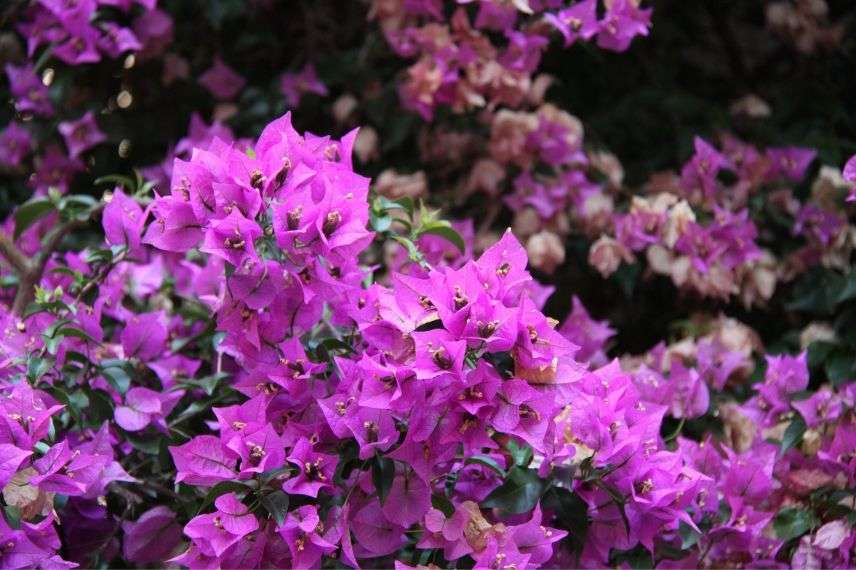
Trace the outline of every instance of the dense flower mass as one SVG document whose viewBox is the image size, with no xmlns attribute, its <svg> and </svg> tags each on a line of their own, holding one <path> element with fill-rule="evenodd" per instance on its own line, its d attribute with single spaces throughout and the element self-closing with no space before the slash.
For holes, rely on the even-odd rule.
<svg viewBox="0 0 856 570">
<path fill-rule="evenodd" d="M 675 349 L 658 348 L 637 363 L 608 362 L 602 350 L 615 331 L 591 319 L 580 303 L 561 329 L 538 309 L 525 251 L 509 231 L 477 259 L 455 267 L 424 264 L 419 274 L 399 274 L 365 287 L 372 271 L 356 261 L 370 243 L 368 180 L 352 171 L 353 132 L 339 140 L 297 133 L 287 115 L 267 126 L 257 141 L 243 148 L 217 138 L 174 163 L 168 194 L 155 196 L 151 222 L 135 200 L 116 188 L 102 215 L 107 244 L 133 261 L 120 261 L 112 271 L 136 273 L 152 263 L 176 273 L 176 287 L 209 306 L 221 338 L 215 351 L 234 368 L 233 388 L 243 395 L 232 405 L 212 407 L 211 430 L 168 448 L 179 485 L 216 499 L 183 525 L 190 546 L 174 562 L 189 566 L 317 566 L 327 556 L 356 567 L 407 547 L 452 561 L 468 555 L 480 565 L 561 563 L 569 553 L 553 548 L 576 528 L 555 528 L 578 507 L 589 522 L 578 562 L 588 567 L 608 564 L 616 550 L 672 548 L 693 541 L 680 560 L 695 565 L 702 555 L 715 562 L 772 560 L 783 542 L 754 533 L 805 492 L 805 477 L 844 489 L 853 483 L 851 385 L 792 400 L 809 385 L 806 357 L 768 357 L 764 381 L 744 404 L 730 406 L 724 420 L 729 441 L 662 436 L 667 417 L 683 422 L 706 415 L 713 390 L 720 390 L 747 366 L 746 355 L 713 338 L 697 340 L 697 362 L 688 361 Z M 50 301 L 57 309 L 23 318 L 9 314 L 2 346 L 8 355 L 7 468 L 3 484 L 27 488 L 12 503 L 25 520 L 43 518 L 45 498 L 64 495 L 77 510 L 64 509 L 65 529 L 78 529 L 76 517 L 93 516 L 108 541 L 114 531 L 100 502 L 112 483 L 140 483 L 116 459 L 136 452 L 120 440 L 147 429 L 169 434 L 180 418 L 167 420 L 184 396 L 201 390 L 194 380 L 202 362 L 182 356 L 180 338 L 195 332 L 162 311 L 132 313 L 120 302 L 126 285 L 118 279 L 90 306 L 57 279 Z M 101 351 L 90 385 L 115 405 L 115 427 L 71 433 L 52 444 L 48 431 L 69 419 L 74 403 L 57 404 L 55 371 Z M 798 416 L 817 440 L 802 451 L 770 444 L 765 434 Z M 37 526 L 8 531 L 13 548 L 33 548 L 36 533 L 50 532 L 54 540 L 36 549 L 40 556 L 55 556 L 54 509 Z M 179 531 L 175 516 L 155 506 L 134 523 Z M 129 562 L 152 560 L 134 541 L 122 548 Z M 151 375 L 144 385 L 128 387 L 125 366 Z M 133 541 L 135 526 L 124 525 L 126 540 Z M 104 331 L 105 316 L 118 323 Z"/>
<path fill-rule="evenodd" d="M 188 6 L 152 0 L 32 0 L 3 13 L 12 27 L 0 34 L 9 120 L 0 131 L 0 175 L 23 194 L 0 227 L 0 568 L 148 567 L 243 568 L 845 568 L 856 564 L 856 269 L 853 265 L 856 158 L 834 167 L 827 148 L 759 145 L 743 132 L 689 137 L 676 162 L 635 186 L 601 135 L 547 95 L 553 79 L 540 71 L 552 40 L 592 53 L 625 52 L 651 29 L 652 9 L 635 0 L 376 0 L 367 4 L 362 25 L 373 34 L 342 58 L 357 70 L 373 57 L 393 66 L 388 93 L 373 80 L 359 96 L 316 50 L 324 23 L 301 11 L 308 51 L 259 81 L 250 52 L 285 39 L 253 35 L 280 9 L 264 0 L 204 12 L 214 31 L 239 22 L 248 30 L 234 46 L 186 44 Z M 794 38 L 801 52 L 836 43 L 826 17 L 801 5 L 800 18 L 818 28 L 785 26 L 782 5 L 766 12 L 774 33 Z M 161 140 L 150 122 L 155 107 L 181 123 Z M 171 90 L 203 98 L 197 106 L 159 99 Z M 336 135 L 313 135 L 303 125 L 331 124 Z M 746 99 L 739 113 L 763 114 L 757 101 Z M 401 144 L 407 151 L 418 168 L 400 168 Z M 311 106 L 321 101 L 325 120 L 312 124 Z M 136 155 L 152 138 L 163 143 Z M 667 329 L 651 313 L 667 314 Z"/>
<path fill-rule="evenodd" d="M 385 36 L 397 55 L 417 60 L 407 71 L 407 78 L 401 88 L 402 103 L 429 121 L 438 105 L 449 105 L 456 113 L 479 107 L 520 106 L 534 87 L 532 77 L 550 40 L 550 31 L 558 31 L 567 47 L 576 42 L 596 39 L 598 47 L 619 52 L 627 50 L 635 36 L 648 34 L 652 10 L 640 8 L 634 0 L 612 0 L 605 3 L 603 16 L 598 16 L 599 0 L 584 0 L 566 7 L 564 2 L 518 0 L 514 1 L 479 1 L 474 21 L 462 7 L 472 0 L 455 0 L 456 7 L 444 6 L 442 1 L 374 0 L 371 15 L 380 21 Z M 504 39 L 498 44 L 491 39 L 494 34 Z"/>
<path fill-rule="evenodd" d="M 27 52 L 32 56 L 41 46 L 46 45 L 59 60 L 69 65 L 83 65 L 97 62 L 104 56 L 115 59 L 126 53 L 140 51 L 146 47 L 151 21 L 149 14 L 156 11 L 157 0 L 38 0 L 33 6 L 25 20 L 20 23 L 18 30 L 27 37 Z M 93 19 L 101 14 L 105 7 L 115 8 L 119 12 L 144 11 L 134 19 L 132 27 L 123 26 L 106 18 Z"/>
</svg>

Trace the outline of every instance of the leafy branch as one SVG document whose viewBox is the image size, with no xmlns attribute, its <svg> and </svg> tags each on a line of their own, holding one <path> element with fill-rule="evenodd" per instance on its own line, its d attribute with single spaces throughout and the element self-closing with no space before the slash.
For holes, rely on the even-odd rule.
<svg viewBox="0 0 856 570">
<path fill-rule="evenodd" d="M 15 238 L 42 217 L 56 210 L 65 219 L 48 231 L 42 239 L 38 253 L 31 260 L 15 245 L 15 240 L 6 234 L 0 232 L 0 251 L 10 264 L 18 280 L 18 286 L 12 306 L 12 313 L 21 317 L 35 296 L 35 287 L 41 280 L 48 262 L 68 234 L 76 229 L 83 227 L 106 206 L 107 200 L 96 201 L 89 196 L 70 196 L 62 198 L 53 193 L 49 198 L 30 201 L 19 208 L 15 216 Z"/>
</svg>

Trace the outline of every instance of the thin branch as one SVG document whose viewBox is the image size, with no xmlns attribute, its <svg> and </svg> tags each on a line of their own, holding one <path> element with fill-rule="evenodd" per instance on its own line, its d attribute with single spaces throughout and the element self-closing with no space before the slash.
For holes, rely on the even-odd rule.
<svg viewBox="0 0 856 570">
<path fill-rule="evenodd" d="M 0 231 L 0 252 L 9 262 L 19 277 L 30 270 L 30 263 L 26 256 L 19 249 L 11 238 L 6 234 Z"/>
<path fill-rule="evenodd" d="M 181 502 L 185 502 L 187 499 L 174 491 L 156 482 L 148 480 L 143 481 L 137 481 L 135 484 L 148 488 L 163 495 L 170 497 Z"/>
<path fill-rule="evenodd" d="M 89 212 L 89 216 L 84 220 L 77 219 L 68 221 L 53 228 L 44 238 L 39 252 L 32 264 L 26 263 L 26 270 L 18 273 L 19 277 L 19 284 L 12 307 L 13 314 L 21 316 L 35 297 L 35 287 L 40 283 L 46 266 L 51 257 L 63 240 L 71 231 L 84 226 L 107 205 L 103 200 Z"/>
</svg>

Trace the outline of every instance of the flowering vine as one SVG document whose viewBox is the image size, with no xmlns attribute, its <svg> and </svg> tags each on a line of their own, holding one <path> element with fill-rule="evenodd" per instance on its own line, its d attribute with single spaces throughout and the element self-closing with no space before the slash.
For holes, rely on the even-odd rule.
<svg viewBox="0 0 856 570">
<path fill-rule="evenodd" d="M 27 49 L 4 65 L 12 117 L 0 133 L 0 168 L 28 196 L 0 225 L 0 566 L 11 568 L 154 566 L 209 568 L 328 567 L 848 567 L 855 560 L 856 394 L 852 201 L 856 200 L 856 156 L 838 170 L 824 153 L 804 146 L 759 146 L 727 132 L 695 139 L 683 165 L 631 188 L 620 163 L 576 117 L 546 97 L 552 79 L 538 72 L 552 40 L 622 53 L 650 30 L 652 10 L 633 0 L 374 1 L 367 17 L 378 25 L 396 68 L 395 99 L 425 122 L 413 153 L 426 171 L 403 173 L 384 163 L 372 179 L 368 164 L 391 156 L 375 129 L 349 129 L 365 111 L 358 97 L 339 95 L 330 109 L 340 137 L 298 130 L 305 108 L 340 90 L 323 57 L 298 59 L 274 73 L 266 94 L 242 59 L 251 48 L 183 51 L 168 6 L 142 0 L 37 0 L 10 11 Z M 123 112 L 153 96 L 134 82 L 136 65 L 151 65 L 161 74 L 155 90 L 184 83 L 210 106 L 189 114 L 188 130 L 153 151 L 131 175 L 109 173 L 116 160 L 136 160 Z M 618 280 L 631 300 L 637 274 L 679 303 L 690 297 L 700 302 L 662 336 L 651 331 L 640 350 L 626 349 L 627 316 L 589 303 L 584 290 L 550 278 L 575 263 L 604 287 Z M 83 96 L 72 106 L 68 82 L 100 71 L 112 92 L 103 106 Z M 795 36 L 799 49 L 834 43 L 834 31 L 788 30 L 778 23 L 777 33 Z M 789 300 L 775 336 L 757 316 L 783 296 Z M 444 217 L 481 200 L 478 219 Z M 561 320 L 551 306 L 561 296 L 571 307 Z M 378 48 L 368 43 L 350 62 Z"/>
</svg>

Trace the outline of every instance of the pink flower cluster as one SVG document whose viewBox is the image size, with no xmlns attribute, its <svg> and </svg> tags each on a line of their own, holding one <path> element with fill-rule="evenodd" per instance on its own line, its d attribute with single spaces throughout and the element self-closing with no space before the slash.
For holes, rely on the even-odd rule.
<svg viewBox="0 0 856 570">
<path fill-rule="evenodd" d="M 723 421 L 723 438 L 707 434 L 700 441 L 678 435 L 674 452 L 657 451 L 659 428 L 646 440 L 640 431 L 641 450 L 628 453 L 630 465 L 643 455 L 646 466 L 629 479 L 606 477 L 633 499 L 624 505 L 624 516 L 609 501 L 610 489 L 602 490 L 588 506 L 593 525 L 588 531 L 582 566 L 593 567 L 605 565 L 610 548 L 630 549 L 635 537 L 651 551 L 664 551 L 670 545 L 681 550 L 693 543 L 690 556 L 661 562 L 668 568 L 746 565 L 778 566 L 784 542 L 768 532 L 775 519 L 823 488 L 845 489 L 852 484 L 856 462 L 852 450 L 855 432 L 851 415 L 856 396 L 852 382 L 835 389 L 825 386 L 815 392 L 806 392 L 809 379 L 806 354 L 767 356 L 763 381 L 753 386 L 750 398 L 742 404 L 732 401 L 714 402 L 724 389 L 744 384 L 755 365 L 751 357 L 763 349 L 752 331 L 734 320 L 719 318 L 709 323 L 710 333 L 694 338 L 690 336 L 668 346 L 660 344 L 644 356 L 622 359 L 623 373 L 616 363 L 593 372 L 596 378 L 574 384 L 604 399 L 572 400 L 571 408 L 581 407 L 588 415 L 601 414 L 614 399 L 632 394 L 633 413 L 608 425 L 611 433 L 635 425 L 641 412 L 653 413 L 658 426 L 665 416 L 685 421 L 705 415 L 712 404 Z M 812 536 L 803 536 L 793 553 L 792 564 L 815 559 L 825 567 L 847 566 L 856 535 L 843 521 L 829 520 Z M 692 488 L 692 499 L 663 520 L 679 520 L 678 529 L 658 529 L 656 522 L 643 517 L 652 506 L 684 499 L 687 487 L 674 487 L 676 481 Z M 602 457 L 599 449 L 577 434 L 588 432 L 583 421 L 571 422 L 577 459 Z M 594 340 L 601 334 L 584 332 L 597 323 L 585 319 L 574 331 L 576 338 Z M 789 438 L 795 417 L 806 432 L 798 449 Z M 621 517 L 626 516 L 630 526 L 639 525 L 636 535 L 621 531 Z"/>
<path fill-rule="evenodd" d="M 543 452 L 556 446 L 548 418 L 558 415 L 559 386 L 579 376 L 579 367 L 568 359 L 574 351 L 526 297 L 525 253 L 509 234 L 478 261 L 455 271 L 430 272 L 427 278 L 400 276 L 391 290 L 378 285 L 359 287 L 366 274 L 353 262 L 372 237 L 366 230 L 368 180 L 350 171 L 350 148 L 355 132 L 339 142 L 295 133 L 286 117 L 269 125 L 248 153 L 214 140 L 209 151 L 195 150 L 189 162 L 175 162 L 170 195 L 158 198 L 144 241 L 166 251 L 185 251 L 200 243 L 200 250 L 227 262 L 227 278 L 214 304 L 219 329 L 226 333 L 220 349 L 243 367 L 235 386 L 251 398 L 244 404 L 215 410 L 220 437 L 199 436 L 172 451 L 180 481 L 197 486 L 256 479 L 264 472 L 279 471 L 273 482 L 275 489 L 316 499 L 347 494 L 346 503 L 321 520 L 317 506 L 309 505 L 263 527 L 234 496 L 224 495 L 216 502 L 219 512 L 194 518 L 184 530 L 194 544 L 180 561 L 193 566 L 215 558 L 221 564 L 255 555 L 259 564 L 287 564 L 313 566 L 340 546 L 347 560 L 391 554 L 400 547 L 407 527 L 430 516 L 439 527 L 434 541 L 457 540 L 456 554 L 513 555 L 525 563 L 538 544 L 548 545 L 564 535 L 557 531 L 531 543 L 526 525 L 497 531 L 484 554 L 473 549 L 462 536 L 443 539 L 444 514 L 430 509 L 435 477 L 485 449 L 502 449 L 493 439 L 514 436 Z M 355 340 L 360 357 L 337 357 L 333 371 L 309 359 L 297 336 L 316 333 L 325 308 L 329 313 L 323 322 Z M 357 443 L 359 461 L 388 461 L 395 473 L 383 505 L 368 471 L 354 470 L 349 478 L 336 482 L 337 451 L 350 440 Z M 493 528 L 466 499 L 483 499 L 495 482 L 461 495 L 463 524 L 478 519 Z M 501 351 L 514 353 L 516 379 L 506 380 L 489 359 Z M 289 552 L 264 549 L 265 541 L 286 542 Z M 537 548 L 539 563 L 550 557 L 550 549 Z M 351 546 L 343 539 L 352 529 L 357 540 Z M 240 539 L 255 532 L 259 539 L 249 542 Z M 433 405 L 413 408 L 414 400 Z M 432 322 L 432 330 L 416 330 Z"/>
<path fill-rule="evenodd" d="M 633 196 L 626 212 L 612 215 L 611 227 L 591 245 L 589 261 L 602 275 L 609 276 L 623 263 L 634 263 L 636 253 L 644 253 L 651 271 L 670 277 L 674 284 L 705 296 L 724 298 L 739 296 L 747 306 L 770 300 L 778 281 L 786 281 L 805 268 L 819 263 L 836 249 L 847 248 L 847 220 L 834 203 L 834 193 L 841 182 L 822 171 L 812 198 L 801 204 L 785 186 L 770 193 L 769 187 L 800 183 L 816 154 L 813 150 L 793 147 L 769 149 L 762 151 L 733 137 L 724 136 L 721 152 L 699 137 L 695 138 L 695 153 L 682 169 L 679 175 L 664 175 L 649 182 L 649 196 Z M 749 209 L 750 200 L 768 192 L 771 208 L 792 219 L 792 233 L 804 239 L 805 245 L 782 260 L 775 259 L 772 243 L 765 244 Z M 724 184 L 720 175 L 726 171 L 735 181 Z"/>
<path fill-rule="evenodd" d="M 0 166 L 34 194 L 0 226 L 0 568 L 58 568 L 145 565 L 197 568 L 452 567 L 511 569 L 546 567 L 686 567 L 842 568 L 856 563 L 856 371 L 844 340 L 856 288 L 851 260 L 856 241 L 846 202 L 856 201 L 856 156 L 841 171 L 825 166 L 801 189 L 817 153 L 802 147 L 759 148 L 728 135 L 694 142 L 694 153 L 678 172 L 654 174 L 640 193 L 629 192 L 616 156 L 587 147 L 581 121 L 543 99 L 549 79 L 535 74 L 552 35 L 621 52 L 650 28 L 651 11 L 635 0 L 374 0 L 372 12 L 396 54 L 412 61 L 399 94 L 404 104 L 430 121 L 445 106 L 456 113 L 479 109 L 480 133 L 422 126 L 420 161 L 441 166 L 463 201 L 487 198 L 482 220 L 443 221 L 425 203 L 428 176 L 385 170 L 375 182 L 355 171 L 351 155 L 362 155 L 356 129 L 339 138 L 297 132 L 290 113 L 268 124 L 257 139 L 240 139 L 222 122 L 259 91 L 218 56 L 197 81 L 218 100 L 210 126 L 198 113 L 164 160 L 135 177 L 105 176 L 113 190 L 99 198 L 68 193 L 77 175 L 96 166 L 94 149 L 106 142 L 111 107 L 67 113 L 50 73 L 33 60 L 4 67 L 17 116 L 0 133 Z M 532 278 L 527 267 L 550 275 L 565 262 L 565 246 L 576 238 L 603 278 L 634 262 L 708 302 L 740 300 L 747 309 L 773 301 L 776 287 L 818 267 L 830 271 L 816 288 L 829 320 L 795 325 L 782 345 L 763 346 L 760 335 L 734 317 L 693 314 L 671 326 L 668 342 L 654 337 L 639 354 L 621 354 L 621 329 L 569 292 L 571 310 L 562 323 L 546 315 L 553 288 Z M 172 39 L 172 20 L 152 0 L 35 0 L 24 10 L 30 60 L 42 48 L 71 67 L 132 53 L 139 59 L 159 54 Z M 328 94 L 312 64 L 279 77 L 278 89 L 292 108 L 307 94 Z M 342 97 L 332 110 L 341 124 L 355 125 L 359 101 Z M 513 228 L 492 233 L 506 219 Z"/>
<path fill-rule="evenodd" d="M 36 150 L 41 150 L 43 155 L 35 157 L 35 170 L 29 182 L 38 195 L 46 193 L 49 188 L 54 188 L 61 192 L 66 191 L 75 174 L 83 170 L 82 155 L 107 140 L 107 136 L 99 128 L 93 112 L 89 111 L 75 120 L 63 121 L 59 123 L 56 130 L 65 143 L 65 152 L 57 144 L 44 144 L 41 149 L 32 135 L 30 130 L 19 122 L 11 122 L 0 134 L 0 167 L 14 171 L 21 169 L 25 160 Z M 20 72 L 9 65 L 6 72 L 11 78 Z M 46 109 L 52 114 L 52 109 L 48 100 Z M 34 80 L 42 84 L 34 75 Z M 18 99 L 19 102 L 27 99 Z"/>
<path fill-rule="evenodd" d="M 51 89 L 57 72 L 54 68 L 41 69 L 52 56 L 70 67 L 98 63 L 104 55 L 113 60 L 127 53 L 150 57 L 160 54 L 172 40 L 172 20 L 166 13 L 156 8 L 156 0 L 78 0 L 71 2 L 59 0 L 38 0 L 25 10 L 17 29 L 26 38 L 28 62 L 5 64 L 5 72 L 17 116 L 0 134 L 0 168 L 14 172 L 20 172 L 31 167 L 24 161 L 36 152 L 29 182 L 38 195 L 44 195 L 50 187 L 64 193 L 76 174 L 84 170 L 82 155 L 107 140 L 107 136 L 100 130 L 93 111 L 78 113 L 74 108 L 56 104 L 56 89 Z M 58 112 L 61 120 L 46 132 L 62 136 L 66 150 L 48 140 L 35 140 L 34 131 L 43 135 L 46 131 L 37 123 L 48 123 Z M 117 23 L 133 16 L 131 28 Z M 34 64 L 39 48 L 44 48 Z"/>
<path fill-rule="evenodd" d="M 41 45 L 46 45 L 53 55 L 65 63 L 72 66 L 95 63 L 101 60 L 102 55 L 115 59 L 126 53 L 142 51 L 160 51 L 163 46 L 171 41 L 172 23 L 168 15 L 156 9 L 157 0 L 77 0 L 70 2 L 62 0 L 38 0 L 33 6 L 26 21 L 19 24 L 18 29 L 27 39 L 27 52 L 31 58 Z M 113 21 L 101 18 L 94 20 L 95 16 L 103 13 L 106 7 L 116 8 L 122 12 L 130 12 L 135 5 L 144 11 L 135 18 L 132 28 L 125 27 Z"/>
<path fill-rule="evenodd" d="M 605 2 L 605 13 L 598 18 L 598 0 L 585 0 L 567 7 L 567 2 L 559 0 L 481 0 L 477 3 L 470 0 L 458 0 L 450 18 L 441 0 L 375 0 L 371 15 L 378 20 L 389 43 L 398 56 L 417 60 L 408 70 L 400 91 L 403 104 L 430 121 L 439 106 L 447 106 L 457 113 L 484 107 L 491 109 L 499 106 L 518 107 L 537 86 L 531 80 L 550 41 L 550 32 L 557 30 L 564 39 L 565 46 L 595 38 L 600 47 L 614 51 L 626 51 L 634 37 L 649 33 L 651 9 L 640 9 L 634 0 L 613 0 Z M 467 4 L 478 4 L 474 20 L 467 10 Z"/>
<path fill-rule="evenodd" d="M 490 158 L 482 159 L 473 168 L 468 181 L 472 191 L 482 191 L 494 196 L 498 196 L 509 177 L 513 191 L 502 200 L 515 214 L 513 225 L 516 235 L 525 240 L 530 261 L 536 269 L 551 273 L 564 262 L 565 254 L 563 240 L 570 232 L 568 212 L 577 209 L 590 212 L 593 198 L 600 194 L 600 186 L 591 181 L 587 172 L 590 160 L 583 149 L 584 133 L 582 125 L 577 118 L 550 104 L 543 104 L 533 112 L 501 110 L 493 117 L 488 147 Z"/>
<path fill-rule="evenodd" d="M 759 432 L 747 436 L 739 419 L 761 406 L 771 427 L 789 417 L 788 394 L 805 388 L 805 359 L 772 358 L 766 377 L 776 387 L 780 377 L 803 378 L 777 396 L 759 396 L 731 413 L 734 446 L 701 460 L 693 441 L 681 438 L 673 452 L 659 434 L 664 416 L 687 420 L 705 415 L 710 404 L 709 389 L 719 389 L 750 365 L 745 351 L 732 349 L 717 336 L 699 340 L 693 360 L 682 361 L 676 352 L 659 349 L 628 374 L 616 362 L 587 373 L 572 359 L 576 350 L 539 311 L 526 292 L 533 284 L 525 272 L 526 254 L 508 233 L 477 261 L 416 276 L 393 276 L 391 286 L 342 287 L 343 295 L 326 298 L 330 315 L 324 323 L 356 345 L 356 354 L 336 357 L 332 370 L 312 360 L 292 332 L 319 335 L 317 311 L 303 321 L 304 311 L 312 313 L 312 286 L 330 287 L 301 260 L 293 241 L 282 241 L 277 228 L 312 208 L 296 202 L 278 203 L 277 194 L 301 196 L 290 172 L 272 186 L 265 182 L 276 170 L 258 168 L 256 187 L 244 181 L 243 190 L 264 203 L 253 220 L 239 219 L 218 235 L 217 207 L 207 208 L 191 241 L 236 268 L 216 305 L 226 337 L 221 346 L 243 366 L 235 386 L 250 398 L 245 404 L 215 409 L 219 437 L 199 436 L 172 451 L 180 481 L 205 487 L 232 481 L 248 481 L 312 500 L 280 520 L 258 521 L 235 493 L 219 497 L 215 513 L 196 516 L 184 529 L 193 546 L 179 561 L 191 566 L 252 560 L 254 565 L 287 564 L 312 567 L 335 553 L 351 564 L 394 553 L 406 543 L 406 530 L 414 524 L 425 528 L 416 548 L 440 548 L 449 561 L 468 554 L 486 566 L 493 561 L 537 565 L 552 559 L 552 543 L 565 535 L 557 529 L 526 530 L 545 522 L 540 507 L 523 526 L 488 516 L 479 509 L 503 483 L 485 462 L 505 472 L 522 469 L 508 450 L 523 445 L 532 448 L 540 475 L 548 477 L 572 464 L 599 474 L 595 484 L 576 479 L 571 488 L 586 502 L 591 523 L 580 563 L 587 565 L 607 564 L 612 549 L 649 548 L 678 539 L 681 522 L 698 535 L 706 522 L 708 496 L 723 497 L 732 514 L 705 531 L 698 550 L 711 560 L 771 560 L 780 544 L 747 529 L 747 521 L 764 527 L 778 504 L 766 501 L 769 489 L 781 484 L 779 503 L 798 490 L 772 476 L 778 452 Z M 218 157 L 196 150 L 189 163 L 177 162 L 172 194 L 179 203 L 202 202 L 210 184 L 213 205 L 231 153 L 235 158 L 229 177 L 239 185 L 248 172 L 246 154 L 214 142 Z M 265 283 L 279 273 L 301 286 L 300 305 L 278 314 L 292 317 L 289 326 L 262 327 L 269 334 L 256 345 L 256 319 L 270 323 L 278 289 Z M 580 305 L 560 331 L 586 346 L 587 357 L 600 352 L 613 331 L 591 320 Z M 286 254 L 261 277 L 242 284 L 244 268 L 258 264 L 258 253 L 226 253 L 264 243 L 266 232 Z M 257 164 L 269 164 L 277 139 L 299 148 L 296 136 L 282 120 L 267 129 L 255 146 Z M 328 168 L 349 171 L 326 140 L 313 146 L 319 160 L 312 175 L 297 180 L 309 185 Z M 329 213 L 322 208 L 308 234 L 296 234 L 298 245 L 315 242 L 320 263 L 335 255 L 322 244 Z M 354 440 L 354 461 L 364 466 L 337 477 L 342 448 Z M 845 458 L 824 466 L 829 481 L 854 475 Z M 759 470 L 768 478 L 748 495 L 737 482 Z M 807 416 L 810 427 L 837 423 L 841 412 L 824 408 L 817 420 Z M 374 461 L 392 471 L 388 489 L 365 468 Z M 851 406 L 852 394 L 826 391 L 822 398 Z M 834 429 L 816 445 L 834 450 L 841 431 Z M 318 504 L 337 496 L 345 498 L 324 515 Z M 334 187 L 326 181 L 314 200 L 321 203 Z M 235 291 L 258 291 L 255 306 Z M 436 495 L 445 496 L 453 511 L 438 509 Z M 180 174 L 194 164 L 201 167 L 194 178 Z M 452 491 L 445 481 L 449 472 L 458 474 Z M 157 218 L 149 232 L 162 239 Z M 722 478 L 710 476 L 715 459 Z M 258 481 L 261 473 L 276 473 L 273 479 Z M 272 230 L 263 229 L 266 209 Z M 740 457 L 762 458 L 748 465 Z M 507 366 L 496 357 L 509 354 Z M 275 551 L 280 540 L 289 550 Z M 793 450 L 786 457 L 805 457 Z"/>
<path fill-rule="evenodd" d="M 194 149 L 190 161 L 177 159 L 173 168 L 170 194 L 156 198 L 153 209 L 155 218 L 144 236 L 144 242 L 166 251 L 184 252 L 194 247 L 233 266 L 223 298 L 218 300 L 218 320 L 222 329 L 232 332 L 223 345 L 247 358 L 239 359 L 246 366 L 277 358 L 271 347 L 289 336 L 305 331 L 320 319 L 324 302 L 331 303 L 362 282 L 364 275 L 357 263 L 357 255 L 373 238 L 366 228 L 368 217 L 368 180 L 350 170 L 350 154 L 355 132 L 336 142 L 327 137 L 301 136 L 291 128 L 289 115 L 268 126 L 254 146 L 243 151 L 216 138 L 208 150 Z"/>
<path fill-rule="evenodd" d="M 58 554 L 61 544 L 55 523 L 59 522 L 53 502 L 60 496 L 66 501 L 65 522 L 72 525 L 77 522 L 73 511 L 82 507 L 85 518 L 98 520 L 106 514 L 103 504 L 99 505 L 96 499 L 104 497 L 108 484 L 118 481 L 135 481 L 116 460 L 114 446 L 117 441 L 106 424 L 98 430 L 91 430 L 86 434 L 72 433 L 62 440 L 51 444 L 45 442 L 54 427 L 53 422 L 63 408 L 51 395 L 41 390 L 33 390 L 26 381 L 5 386 L 1 403 L 3 426 L 0 446 L 4 455 L 0 477 L 7 514 L 12 507 L 20 518 L 10 521 L 8 516 L 0 518 L 0 533 L 4 546 L 0 563 L 7 568 L 49 567 L 54 568 L 70 568 L 78 565 L 62 559 Z M 15 345 L 32 337 L 22 322 L 15 332 L 5 329 L 3 348 L 6 354 L 24 353 L 26 348 L 13 349 Z M 28 325 L 34 327 L 44 324 L 44 319 L 30 319 Z"/>
<path fill-rule="evenodd" d="M 628 552 L 673 552 L 660 563 L 670 568 L 692 565 L 773 564 L 789 538 L 763 531 L 796 509 L 817 487 L 835 493 L 853 486 L 856 476 L 853 383 L 808 392 L 807 356 L 768 356 L 764 381 L 751 387 L 745 403 L 726 400 L 726 390 L 745 383 L 762 348 L 748 327 L 720 318 L 679 341 L 618 362 L 605 356 L 615 330 L 590 316 L 579 300 L 562 326 L 540 312 L 545 293 L 526 271 L 527 253 L 509 231 L 475 261 L 439 255 L 416 271 L 392 272 L 383 286 L 359 260 L 374 238 L 369 229 L 368 181 L 350 166 L 355 131 L 338 140 L 295 132 L 288 115 L 269 124 L 256 142 L 237 144 L 195 133 L 208 148 L 195 148 L 173 165 L 169 189 L 146 208 L 117 188 L 102 212 L 106 242 L 121 258 L 102 274 L 99 294 L 90 304 L 75 289 L 75 275 L 98 274 L 100 265 L 87 251 L 53 258 L 41 284 L 42 313 L 3 316 L 3 442 L 10 458 L 2 473 L 7 512 L 3 521 L 3 565 L 20 568 L 37 559 L 68 567 L 88 559 L 74 544 L 95 543 L 106 561 L 118 555 L 133 563 L 173 561 L 187 567 L 316 567 L 334 558 L 352 567 L 430 560 L 472 560 L 477 567 L 606 566 Z M 806 521 L 792 560 L 821 558 L 830 566 L 847 565 L 855 537 L 844 520 L 830 514 L 821 521 Z M 186 321 L 170 304 L 157 300 L 166 289 L 211 309 L 218 338 L 209 364 L 181 352 L 209 326 L 204 319 Z M 122 465 L 135 464 L 146 445 L 136 434 L 181 437 L 164 451 L 175 465 L 168 484 L 138 479 Z M 86 402 L 107 402 L 111 423 L 74 426 L 82 404 L 68 397 L 63 379 L 71 368 L 83 373 Z M 178 504 L 155 504 L 132 520 L 116 521 L 107 499 L 122 489 L 127 502 L 136 486 Z M 221 378 L 240 396 L 205 412 L 202 434 L 180 436 L 195 401 L 206 393 L 229 393 Z M 723 437 L 686 437 L 680 427 L 708 416 L 712 406 L 721 417 Z M 790 435 L 796 417 L 804 423 L 801 440 Z"/>
</svg>

